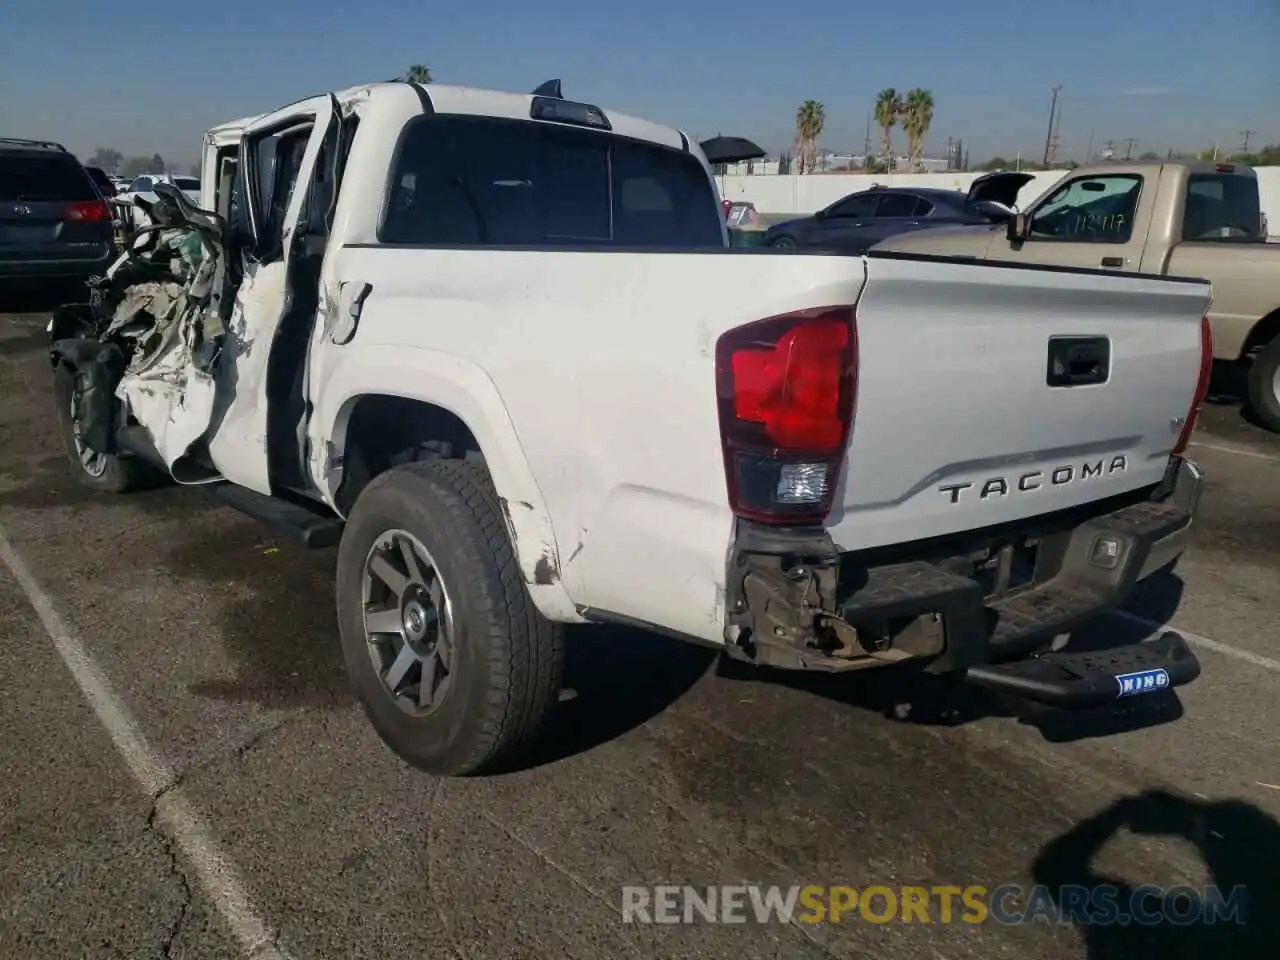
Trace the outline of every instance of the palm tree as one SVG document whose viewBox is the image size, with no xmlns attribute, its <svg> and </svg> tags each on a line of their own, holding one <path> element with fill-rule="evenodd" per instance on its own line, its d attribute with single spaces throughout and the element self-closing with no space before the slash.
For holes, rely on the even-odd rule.
<svg viewBox="0 0 1280 960">
<path fill-rule="evenodd" d="M 886 162 L 886 170 L 892 171 L 894 163 L 891 133 L 892 129 L 897 123 L 904 110 L 904 105 L 898 93 L 893 87 L 884 88 L 878 95 L 875 107 L 875 115 L 876 121 L 882 132 L 882 140 Z"/>
<path fill-rule="evenodd" d="M 903 129 L 908 139 L 911 164 L 913 172 L 923 172 L 923 144 L 932 122 L 934 110 L 934 101 L 930 90 L 916 88 L 907 93 L 903 107 L 902 116 Z"/>
<path fill-rule="evenodd" d="M 796 115 L 796 154 L 799 174 L 811 172 L 816 163 L 818 144 L 825 122 L 825 106 L 819 102 L 811 99 L 805 101 L 798 109 Z"/>
<path fill-rule="evenodd" d="M 432 82 L 432 77 L 430 67 L 424 64 L 413 64 L 408 69 L 402 79 L 411 83 L 424 84 L 428 84 Z"/>
</svg>

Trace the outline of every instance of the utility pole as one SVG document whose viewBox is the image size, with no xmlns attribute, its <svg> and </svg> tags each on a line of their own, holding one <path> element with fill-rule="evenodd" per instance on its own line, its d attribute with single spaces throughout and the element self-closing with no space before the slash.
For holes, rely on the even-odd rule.
<svg viewBox="0 0 1280 960">
<path fill-rule="evenodd" d="M 866 129 L 864 141 L 864 146 L 863 167 L 865 168 L 870 157 L 871 145 L 871 116 L 868 112 L 866 119 Z"/>
<path fill-rule="evenodd" d="M 1062 87 L 1060 85 L 1052 87 L 1052 94 L 1050 112 L 1043 159 L 1043 164 L 1048 167 L 1051 151 L 1054 145 L 1054 124 L 1056 116 L 1057 100 Z"/>
<path fill-rule="evenodd" d="M 1138 142 L 1137 138 L 1130 137 L 1126 139 L 1126 149 L 1125 160 L 1127 161 L 1132 159 L 1133 148 Z"/>
<path fill-rule="evenodd" d="M 1091 128 L 1085 158 L 1085 164 L 1091 164 L 1093 159 L 1093 147 L 1096 128 Z"/>
<path fill-rule="evenodd" d="M 1241 132 L 1241 139 L 1242 153 L 1248 154 L 1249 141 L 1252 135 L 1253 135 L 1257 132 L 1253 130 L 1246 130 Z"/>
<path fill-rule="evenodd" d="M 1050 143 L 1049 156 L 1045 165 L 1051 169 L 1056 162 L 1056 158 L 1060 143 L 1060 134 L 1062 109 L 1060 107 L 1056 112 L 1052 137 Z"/>
</svg>

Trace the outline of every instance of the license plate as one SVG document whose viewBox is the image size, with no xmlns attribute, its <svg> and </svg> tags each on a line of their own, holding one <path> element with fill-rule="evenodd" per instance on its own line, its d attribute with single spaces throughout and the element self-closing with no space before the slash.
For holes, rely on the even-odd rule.
<svg viewBox="0 0 1280 960">
<path fill-rule="evenodd" d="M 53 231 L 47 224 L 36 224 L 38 225 L 0 226 L 0 245 L 13 246 L 27 246 L 38 245 L 50 242 L 53 238 Z"/>
<path fill-rule="evenodd" d="M 1170 679 L 1167 670 L 1163 668 L 1154 668 L 1118 675 L 1116 678 L 1119 689 L 1118 696 L 1122 698 L 1153 693 L 1168 689 L 1170 685 Z"/>
</svg>

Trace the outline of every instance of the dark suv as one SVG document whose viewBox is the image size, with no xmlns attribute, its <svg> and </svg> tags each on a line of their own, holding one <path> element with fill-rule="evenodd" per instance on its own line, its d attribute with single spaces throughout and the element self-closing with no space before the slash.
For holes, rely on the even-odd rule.
<svg viewBox="0 0 1280 960">
<path fill-rule="evenodd" d="M 57 281 L 78 282 L 105 271 L 115 257 L 112 220 L 108 205 L 81 163 L 59 143 L 0 138 L 0 288 L 20 283 Z"/>
</svg>

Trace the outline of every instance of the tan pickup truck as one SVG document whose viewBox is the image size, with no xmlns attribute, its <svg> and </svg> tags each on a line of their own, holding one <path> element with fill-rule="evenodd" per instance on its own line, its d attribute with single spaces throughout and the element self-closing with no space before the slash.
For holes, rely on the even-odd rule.
<svg viewBox="0 0 1280 960">
<path fill-rule="evenodd" d="M 1280 433 L 1280 244 L 1267 244 L 1256 172 L 1248 167 L 1225 163 L 1129 162 L 1077 168 L 1006 224 L 992 227 L 939 228 L 899 235 L 876 244 L 873 249 L 1208 279 L 1214 290 L 1210 314 L 1215 360 L 1249 363 L 1248 400 L 1259 422 Z"/>
</svg>

